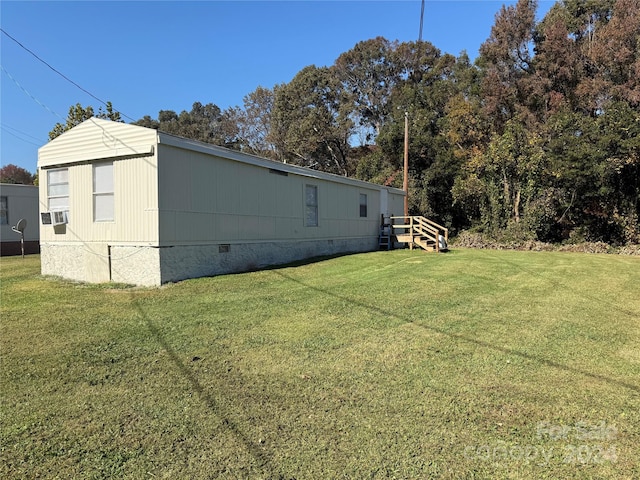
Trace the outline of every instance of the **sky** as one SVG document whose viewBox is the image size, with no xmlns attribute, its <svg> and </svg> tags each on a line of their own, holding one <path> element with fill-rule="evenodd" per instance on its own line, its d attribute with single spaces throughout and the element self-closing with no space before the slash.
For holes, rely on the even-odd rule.
<svg viewBox="0 0 640 480">
<path fill-rule="evenodd" d="M 4 33 L 0 33 L 0 159 L 2 165 L 15 164 L 33 173 L 37 171 L 37 149 L 48 142 L 48 134 L 58 122 L 64 123 L 70 106 L 77 103 L 97 109 L 109 100 L 128 123 L 148 115 L 156 119 L 160 110 L 189 111 L 194 102 L 213 103 L 223 109 L 243 105 L 243 98 L 260 86 L 268 88 L 288 82 L 306 66 L 331 66 L 340 54 L 350 50 L 359 42 L 381 36 L 390 40 L 417 41 L 420 28 L 421 0 L 225 1 L 0 1 L 0 24 Z M 489 37 L 495 16 L 503 4 L 510 5 L 516 1 L 472 0 L 425 0 L 422 38 L 443 51 L 457 56 L 465 50 L 473 61 L 480 46 Z M 554 1 L 539 0 L 538 17 L 542 18 Z"/>
</svg>

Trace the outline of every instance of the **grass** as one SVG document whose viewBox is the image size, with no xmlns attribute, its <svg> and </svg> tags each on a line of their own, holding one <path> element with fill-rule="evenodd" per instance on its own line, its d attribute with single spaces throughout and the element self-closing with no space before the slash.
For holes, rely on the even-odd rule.
<svg viewBox="0 0 640 480">
<path fill-rule="evenodd" d="M 378 252 L 331 259 L 302 266 L 186 281 L 151 290 L 120 285 L 87 285 L 39 276 L 39 257 L 3 258 L 0 264 L 1 320 L 0 326 L 1 380 L 0 478 L 299 478 L 514 478 L 640 478 L 640 258 L 552 252 L 511 252 L 462 249 L 439 255 L 413 251 Z"/>
</svg>

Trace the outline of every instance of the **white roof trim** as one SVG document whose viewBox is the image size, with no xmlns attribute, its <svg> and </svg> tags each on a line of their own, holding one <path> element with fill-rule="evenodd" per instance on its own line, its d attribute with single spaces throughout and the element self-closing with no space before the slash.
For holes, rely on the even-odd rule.
<svg viewBox="0 0 640 480">
<path fill-rule="evenodd" d="M 89 153 L 68 154 L 56 156 L 48 156 L 45 164 L 40 166 L 40 168 L 47 169 L 54 168 L 74 164 L 103 160 L 112 160 L 126 158 L 150 156 L 154 154 L 154 145 L 145 144 L 147 145 L 128 146 L 124 147 L 98 151 L 94 151 Z M 57 160 L 63 160 L 58 163 Z"/>
</svg>

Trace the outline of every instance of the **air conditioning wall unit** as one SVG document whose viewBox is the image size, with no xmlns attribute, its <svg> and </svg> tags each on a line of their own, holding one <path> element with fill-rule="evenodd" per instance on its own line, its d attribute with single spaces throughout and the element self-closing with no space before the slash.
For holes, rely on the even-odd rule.
<svg viewBox="0 0 640 480">
<path fill-rule="evenodd" d="M 66 210 L 62 210 L 58 211 L 52 211 L 51 213 L 52 221 L 52 225 L 60 225 L 67 224 L 68 222 L 68 211 Z"/>
<path fill-rule="evenodd" d="M 68 223 L 69 215 L 69 210 L 55 210 L 57 211 L 42 212 L 40 213 L 41 219 L 41 223 L 44 225 L 52 225 L 54 226 L 59 225 L 63 225 Z"/>
</svg>

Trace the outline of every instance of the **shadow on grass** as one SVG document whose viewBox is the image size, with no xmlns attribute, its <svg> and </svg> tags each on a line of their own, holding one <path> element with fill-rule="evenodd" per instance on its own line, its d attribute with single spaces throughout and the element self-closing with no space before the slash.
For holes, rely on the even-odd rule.
<svg viewBox="0 0 640 480">
<path fill-rule="evenodd" d="M 212 278 L 218 276 L 240 275 L 251 272 L 256 272 L 278 270 L 289 268 L 305 266 L 323 262 L 330 260 L 355 255 L 366 254 L 385 250 L 375 250 L 371 251 L 364 251 L 344 252 L 326 255 L 315 256 L 280 264 L 266 265 L 245 270 L 241 270 L 212 276 L 206 278 Z M 427 255 L 433 255 L 434 253 L 421 250 L 415 250 L 420 251 Z M 452 252 L 452 250 L 448 249 L 440 252 L 444 254 Z M 407 248 L 396 248 L 395 250 L 410 250 Z"/>
<path fill-rule="evenodd" d="M 400 316 L 392 311 L 386 310 L 376 306 L 368 305 L 356 299 L 337 294 L 328 289 L 316 287 L 294 278 L 284 273 L 284 269 L 288 267 L 306 265 L 343 256 L 342 254 L 329 256 L 317 257 L 283 265 L 276 265 L 260 269 L 261 270 L 270 270 L 282 278 L 324 295 L 344 301 L 367 310 L 393 318 L 406 324 L 412 324 L 418 327 L 472 344 L 503 353 L 520 357 L 546 366 L 584 376 L 595 380 L 624 388 L 636 392 L 640 392 L 640 386 L 581 369 L 573 367 L 542 357 L 500 346 L 491 343 L 467 336 L 450 332 L 440 328 L 415 322 Z M 249 453 L 255 460 L 259 469 L 270 478 L 283 479 L 287 477 L 275 466 L 271 455 L 252 442 L 236 423 L 232 421 L 224 410 L 207 392 L 187 365 L 174 351 L 158 328 L 148 316 L 132 293 L 132 303 L 145 322 L 149 330 L 169 356 L 174 365 L 213 414 L 220 418 L 223 424 L 246 448 Z M 628 315 L 636 316 L 635 312 L 623 309 L 607 302 L 602 302 Z M 548 278 L 542 277 L 553 284 L 571 290 L 567 286 Z M 536 272 L 529 272 L 520 265 L 512 264 L 518 268 L 529 273 L 540 275 Z M 585 298 L 589 298 L 579 292 L 575 292 Z"/>
<path fill-rule="evenodd" d="M 578 374 L 600 381 L 625 388 L 636 392 L 640 392 L 640 386 L 618 380 L 577 368 L 565 365 L 558 362 L 524 352 L 503 347 L 481 340 L 463 335 L 450 332 L 440 328 L 415 322 L 411 320 L 400 317 L 397 313 L 374 306 L 363 303 L 355 299 L 339 295 L 329 290 L 310 285 L 291 277 L 280 271 L 275 271 L 276 274 L 290 281 L 317 292 L 321 294 L 342 300 L 367 310 L 373 311 L 377 314 L 381 314 L 389 318 L 393 318 L 406 324 L 411 324 L 421 328 L 486 348 L 508 354 L 516 356 L 554 368 Z"/>
<path fill-rule="evenodd" d="M 219 418 L 226 429 L 232 433 L 246 448 L 250 455 L 256 460 L 257 466 L 260 469 L 270 478 L 275 479 L 283 479 L 288 478 L 276 469 L 269 455 L 248 438 L 241 430 L 237 424 L 233 422 L 218 403 L 207 392 L 200 383 L 194 374 L 181 359 L 169 344 L 161 332 L 145 312 L 135 297 L 131 296 L 133 306 L 144 320 L 150 332 L 155 338 L 160 345 L 167 353 L 172 362 L 211 412 Z"/>
</svg>

